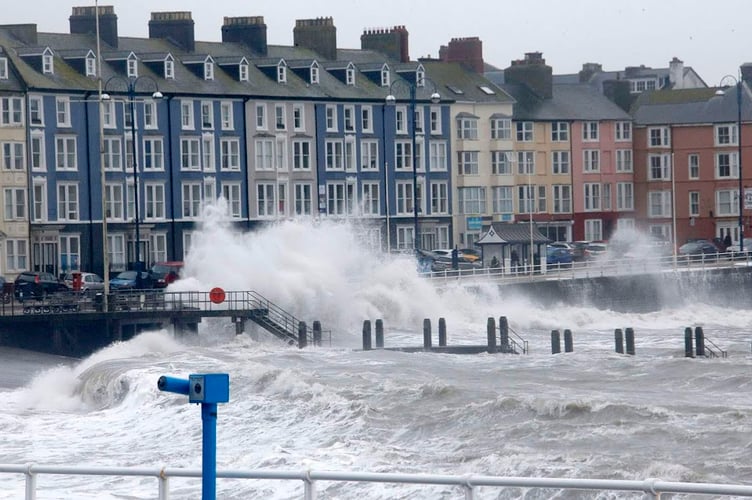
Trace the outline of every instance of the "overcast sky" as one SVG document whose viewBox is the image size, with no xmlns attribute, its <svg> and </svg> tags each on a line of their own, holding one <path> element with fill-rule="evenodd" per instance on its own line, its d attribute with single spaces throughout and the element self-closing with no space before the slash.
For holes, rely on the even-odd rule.
<svg viewBox="0 0 752 500">
<path fill-rule="evenodd" d="M 340 48 L 359 48 L 362 29 L 405 25 L 410 34 L 409 45 L 411 59 L 428 55 L 436 57 L 440 46 L 454 37 L 478 36 L 482 40 L 485 61 L 501 68 L 507 67 L 512 59 L 522 58 L 525 52 L 540 51 L 556 74 L 578 72 L 584 62 L 600 62 L 607 71 L 642 64 L 653 67 L 666 67 L 674 55 L 695 69 L 708 85 L 717 85 L 725 74 L 737 75 L 739 65 L 752 59 L 751 1 L 747 0 L 728 0 L 716 3 L 698 0 L 632 0 L 625 2 L 606 0 L 478 0 L 108 0 L 99 0 L 100 5 L 114 5 L 118 19 L 120 36 L 148 36 L 148 21 L 152 11 L 192 11 L 197 40 L 220 41 L 223 16 L 263 16 L 267 25 L 269 44 L 291 45 L 295 19 L 333 17 Z M 95 0 L 28 0 L 3 10 L 0 23 L 36 23 L 41 32 L 68 32 L 71 7 L 93 5 Z"/>
</svg>

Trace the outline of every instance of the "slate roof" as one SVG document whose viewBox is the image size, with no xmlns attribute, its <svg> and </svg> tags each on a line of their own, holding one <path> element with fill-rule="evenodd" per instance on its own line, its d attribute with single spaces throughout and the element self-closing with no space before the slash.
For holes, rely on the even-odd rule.
<svg viewBox="0 0 752 500">
<path fill-rule="evenodd" d="M 570 85 L 553 85 L 553 97 L 549 99 L 541 99 L 523 85 L 513 84 L 504 84 L 500 86 L 517 100 L 517 104 L 514 108 L 514 119 L 519 120 L 539 121 L 570 120 L 631 120 L 631 116 L 602 94 L 596 89 L 586 84 Z"/>
<path fill-rule="evenodd" d="M 531 239 L 530 223 L 514 223 L 492 222 L 486 233 L 482 235 L 475 245 L 504 244 L 511 244 L 530 243 Z M 541 233 L 535 223 L 533 225 L 532 238 L 533 244 L 545 244 L 552 241 Z"/>
<path fill-rule="evenodd" d="M 695 124 L 720 123 L 736 122 L 738 118 L 737 97 L 736 86 L 721 89 L 717 88 L 698 89 L 664 90 L 644 93 L 636 100 L 631 110 L 636 125 Z M 745 83 L 742 87 L 742 121 L 752 121 L 752 95 L 748 86 Z"/>
</svg>

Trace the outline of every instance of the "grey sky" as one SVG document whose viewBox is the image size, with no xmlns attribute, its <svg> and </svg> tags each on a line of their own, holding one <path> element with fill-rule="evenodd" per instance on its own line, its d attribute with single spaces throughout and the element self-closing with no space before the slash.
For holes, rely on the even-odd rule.
<svg viewBox="0 0 752 500">
<path fill-rule="evenodd" d="M 709 85 L 716 85 L 725 74 L 737 74 L 739 65 L 752 59 L 749 53 L 749 22 L 752 4 L 749 0 L 729 0 L 715 4 L 697 0 L 632 0 L 628 2 L 614 2 L 607 0 L 528 0 L 524 1 L 410 0 L 244 0 L 99 0 L 100 5 L 115 5 L 121 36 L 148 36 L 149 12 L 186 10 L 193 13 L 197 40 L 219 41 L 223 16 L 265 16 L 270 44 L 291 45 L 295 20 L 331 16 L 337 28 L 338 46 L 342 48 L 359 48 L 362 29 L 405 25 L 410 34 L 410 54 L 412 58 L 428 55 L 437 56 L 439 47 L 454 37 L 478 36 L 483 42 L 485 61 L 503 68 L 526 52 L 541 51 L 556 74 L 578 72 L 584 62 L 599 62 L 608 70 L 622 69 L 630 64 L 665 68 L 675 55 L 694 68 Z M 31 0 L 4 11 L 0 23 L 36 22 L 40 31 L 67 32 L 71 6 L 94 5 L 94 0 Z"/>
</svg>

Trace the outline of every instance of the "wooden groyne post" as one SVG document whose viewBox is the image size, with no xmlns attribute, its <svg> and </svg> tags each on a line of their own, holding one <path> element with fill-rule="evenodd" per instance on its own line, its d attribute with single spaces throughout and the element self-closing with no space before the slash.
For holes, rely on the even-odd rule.
<svg viewBox="0 0 752 500">
<path fill-rule="evenodd" d="M 438 326 L 439 346 L 443 347 L 447 346 L 447 335 L 446 322 L 445 318 L 441 317 L 438 322 Z"/>
<path fill-rule="evenodd" d="M 696 355 L 699 357 L 705 357 L 705 350 L 704 333 L 702 327 L 698 326 L 699 327 L 695 327 L 695 331 Z"/>
<path fill-rule="evenodd" d="M 362 339 L 363 351 L 367 351 L 372 349 L 371 336 L 371 320 L 365 320 L 363 324 L 362 333 Z"/>
<path fill-rule="evenodd" d="M 617 353 L 624 354 L 624 344 L 623 333 L 622 329 L 618 328 L 614 330 L 615 344 L 615 352 Z"/>
<path fill-rule="evenodd" d="M 499 329 L 500 349 L 502 353 L 506 353 L 510 351 L 509 334 L 509 329 L 507 317 L 501 316 L 499 319 Z"/>
<path fill-rule="evenodd" d="M 694 358 L 693 345 L 693 336 L 691 327 L 686 327 L 684 333 L 685 357 Z"/>
<path fill-rule="evenodd" d="M 496 327 L 495 320 L 492 316 L 487 319 L 487 335 L 488 353 L 497 353 L 496 340 Z"/>
<path fill-rule="evenodd" d="M 430 351 L 432 347 L 432 340 L 431 323 L 430 319 L 426 318 L 423 321 L 423 346 L 426 351 Z"/>
<path fill-rule="evenodd" d="M 573 340 L 572 333 L 570 329 L 565 329 L 564 332 L 564 338 L 565 352 L 573 352 Z"/>
<path fill-rule="evenodd" d="M 561 353 L 561 343 L 560 334 L 559 330 L 551 330 L 551 346 L 552 354 L 556 354 Z"/>
<path fill-rule="evenodd" d="M 635 355 L 635 344 L 634 329 L 630 327 L 625 329 L 626 353 L 629 355 Z"/>
<path fill-rule="evenodd" d="M 384 330 L 383 323 L 382 319 L 377 319 L 375 322 L 375 343 L 377 349 L 384 349 Z"/>
</svg>

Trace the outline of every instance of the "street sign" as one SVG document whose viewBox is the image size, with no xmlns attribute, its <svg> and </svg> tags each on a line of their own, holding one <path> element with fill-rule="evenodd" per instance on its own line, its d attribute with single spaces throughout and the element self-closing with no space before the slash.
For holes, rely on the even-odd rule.
<svg viewBox="0 0 752 500">
<path fill-rule="evenodd" d="M 472 216 L 466 218 L 467 230 L 472 231 L 480 231 L 482 228 L 482 217 L 478 216 Z"/>
</svg>

